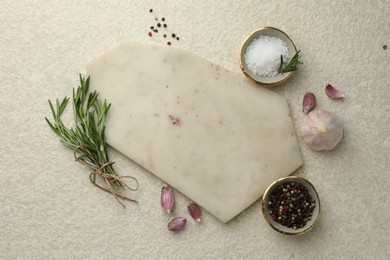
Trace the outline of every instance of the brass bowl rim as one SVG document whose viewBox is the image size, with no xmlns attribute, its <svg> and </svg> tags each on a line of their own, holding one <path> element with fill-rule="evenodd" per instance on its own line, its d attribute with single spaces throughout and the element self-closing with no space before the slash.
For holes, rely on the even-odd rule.
<svg viewBox="0 0 390 260">
<path fill-rule="evenodd" d="M 280 233 L 288 235 L 300 235 L 305 233 L 312 229 L 318 221 L 320 217 L 321 210 L 320 199 L 317 191 L 314 186 L 310 181 L 305 178 L 298 176 L 286 176 L 288 177 L 283 177 L 275 181 L 271 184 L 269 186 L 264 193 L 262 197 L 262 210 L 263 216 L 266 221 L 266 223 L 270 226 L 275 230 Z M 318 207 L 318 214 L 316 218 L 311 225 L 299 232 L 295 232 L 293 233 L 280 230 L 273 225 L 271 223 L 266 214 L 265 209 L 265 205 L 266 203 L 264 199 L 267 196 L 271 189 L 281 182 L 285 180 L 293 180 L 295 179 L 299 179 L 301 180 L 313 188 L 317 200 L 316 203 Z"/>
<path fill-rule="evenodd" d="M 252 81 L 257 84 L 262 85 L 267 87 L 271 87 L 279 85 L 283 83 L 289 79 L 294 73 L 294 71 L 288 73 L 288 75 L 282 79 L 278 81 L 270 83 L 267 83 L 255 80 L 245 69 L 242 61 L 243 53 L 242 54 L 244 45 L 256 32 L 270 29 L 278 31 L 285 35 L 291 42 L 294 48 L 295 52 L 297 52 L 297 49 L 292 39 L 283 31 L 275 27 L 269 26 L 264 26 L 266 27 L 261 27 L 251 32 L 245 39 L 241 45 L 240 50 L 240 54 L 239 61 L 240 67 L 245 76 Z"/>
</svg>

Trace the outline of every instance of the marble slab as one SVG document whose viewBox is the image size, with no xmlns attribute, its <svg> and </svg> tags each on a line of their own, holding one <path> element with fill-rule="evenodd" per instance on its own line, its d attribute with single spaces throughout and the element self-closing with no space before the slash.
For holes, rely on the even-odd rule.
<svg viewBox="0 0 390 260">
<path fill-rule="evenodd" d="M 261 197 L 268 185 L 278 178 L 289 175 L 302 164 L 302 158 L 296 137 L 287 102 L 283 96 L 265 88 L 257 87 L 242 75 L 233 73 L 191 53 L 176 48 L 128 43 L 117 47 L 100 56 L 88 64 L 87 71 L 91 78 L 91 88 L 99 91 L 102 97 L 113 103 L 106 125 L 107 142 L 113 147 L 130 158 L 198 204 L 223 222 L 227 222 Z"/>
</svg>

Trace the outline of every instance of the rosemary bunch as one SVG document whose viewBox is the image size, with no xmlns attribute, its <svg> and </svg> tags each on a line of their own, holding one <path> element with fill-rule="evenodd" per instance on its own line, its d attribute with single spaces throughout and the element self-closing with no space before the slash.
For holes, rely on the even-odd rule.
<svg viewBox="0 0 390 260">
<path fill-rule="evenodd" d="M 304 63 L 299 60 L 302 57 L 298 54 L 300 53 L 300 49 L 287 64 L 284 64 L 283 60 L 283 56 L 281 54 L 281 62 L 278 71 L 280 73 L 284 73 L 293 71 L 297 70 L 297 66 L 298 64 L 302 64 Z"/>
<path fill-rule="evenodd" d="M 111 106 L 106 100 L 102 101 L 98 98 L 99 94 L 96 90 L 91 93 L 89 91 L 90 77 L 86 78 L 79 74 L 80 86 L 73 88 L 73 113 L 75 125 L 71 128 L 66 127 L 62 121 L 61 117 L 70 99 L 66 96 L 61 102 L 56 98 L 55 107 L 49 99 L 49 104 L 53 117 L 53 123 L 49 121 L 45 116 L 45 118 L 51 129 L 59 136 L 62 143 L 74 151 L 75 160 L 87 166 L 93 170 L 90 174 L 90 181 L 99 188 L 114 195 L 118 202 L 123 206 L 125 205 L 119 199 L 131 201 L 136 201 L 125 196 L 118 194 L 119 188 L 126 188 L 134 192 L 137 188 L 131 188 L 121 179 L 126 178 L 131 178 L 138 184 L 137 180 L 133 177 L 127 176 L 121 176 L 116 173 L 113 167 L 113 163 L 109 161 L 105 140 L 105 127 L 104 123 Z M 106 188 L 96 183 L 96 176 L 102 177 L 105 183 Z"/>
</svg>

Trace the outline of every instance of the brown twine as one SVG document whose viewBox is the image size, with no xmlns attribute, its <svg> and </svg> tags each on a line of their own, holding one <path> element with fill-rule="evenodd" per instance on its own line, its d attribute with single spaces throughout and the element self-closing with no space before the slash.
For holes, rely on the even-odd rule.
<svg viewBox="0 0 390 260">
<path fill-rule="evenodd" d="M 114 164 L 113 162 L 107 162 L 101 166 L 95 161 L 93 161 L 93 164 L 80 160 L 80 157 L 77 157 L 77 152 L 82 149 L 79 147 L 74 150 L 74 157 L 76 161 L 94 170 L 94 171 L 90 173 L 89 178 L 92 184 L 98 188 L 108 193 L 111 193 L 120 204 L 125 208 L 127 207 L 120 201 L 120 199 L 138 203 L 138 201 L 136 200 L 120 194 L 116 192 L 112 182 L 117 180 L 121 186 L 131 191 L 137 191 L 139 187 L 138 181 L 135 177 L 129 176 L 121 176 L 116 173 L 110 174 L 105 172 L 105 168 Z M 95 176 L 99 176 L 103 178 L 109 188 L 109 189 L 105 188 L 101 185 L 97 184 L 93 177 Z M 124 179 L 127 178 L 134 180 L 136 183 L 136 188 L 132 188 L 127 185 L 122 179 Z"/>
</svg>

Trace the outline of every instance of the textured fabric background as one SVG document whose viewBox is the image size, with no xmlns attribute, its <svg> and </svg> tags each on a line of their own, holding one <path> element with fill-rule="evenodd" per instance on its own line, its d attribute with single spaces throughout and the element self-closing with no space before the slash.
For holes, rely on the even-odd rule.
<svg viewBox="0 0 390 260">
<path fill-rule="evenodd" d="M 389 133 L 390 117 L 390 73 L 390 5 L 386 0 L 358 1 L 123 1 L 116 0 L 94 1 L 0 0 L 0 156 L 2 169 L 0 185 L 0 259 L 390 259 L 389 237 L 390 145 Z M 321 219 L 315 229 L 306 235 L 294 237 L 279 234 L 266 225 L 261 213 L 259 200 L 227 224 L 223 224 L 204 211 L 203 223 L 198 224 L 191 220 L 183 232 L 174 235 L 165 229 L 170 217 L 163 213 L 159 205 L 161 181 L 111 148 L 109 153 L 119 173 L 137 176 L 141 188 L 135 195 L 140 201 L 139 205 L 128 204 L 125 210 L 109 195 L 93 187 L 88 180 L 89 169 L 74 162 L 72 152 L 61 144 L 45 123 L 44 116 L 50 116 L 47 100 L 71 95 L 71 87 L 78 85 L 78 72 L 85 73 L 85 66 L 91 59 L 122 42 L 131 41 L 164 44 L 161 36 L 150 39 L 147 35 L 149 26 L 155 22 L 149 8 L 155 9 L 155 14 L 166 17 L 170 28 L 180 36 L 180 41 L 174 41 L 174 46 L 186 49 L 240 74 L 238 63 L 239 48 L 244 38 L 256 28 L 267 25 L 277 27 L 288 33 L 302 52 L 304 64 L 293 78 L 274 90 L 285 96 L 290 104 L 295 125 L 298 131 L 304 116 L 301 110 L 302 97 L 307 90 L 317 94 L 318 106 L 336 113 L 345 121 L 345 137 L 337 148 L 330 152 L 314 152 L 301 143 L 305 164 L 297 173 L 313 182 L 320 194 L 322 205 Z M 343 101 L 331 101 L 324 93 L 325 83 L 331 83 L 345 93 L 346 97 Z M 174 215 L 187 215 L 186 204 L 189 200 L 176 192 L 177 206 Z M 69 109 L 64 120 L 72 119 Z M 385 44 L 389 45 L 389 50 L 382 50 Z"/>
</svg>

